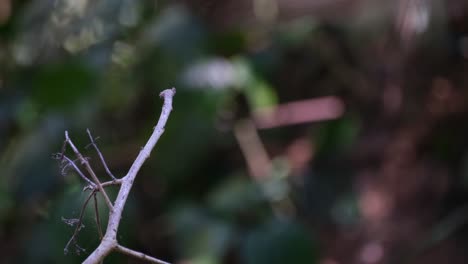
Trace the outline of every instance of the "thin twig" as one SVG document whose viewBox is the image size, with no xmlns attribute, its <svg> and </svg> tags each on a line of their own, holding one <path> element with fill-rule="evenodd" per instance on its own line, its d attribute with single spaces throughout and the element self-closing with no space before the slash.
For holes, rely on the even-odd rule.
<svg viewBox="0 0 468 264">
<path fill-rule="evenodd" d="M 291 125 L 313 122 L 336 119 L 342 116 L 344 112 L 344 103 L 338 97 L 332 96 L 327 96 L 325 97 L 304 100 L 283 104 L 273 107 L 264 108 L 257 110 L 252 113 L 252 118 L 255 124 L 258 129 L 266 129 Z"/>
<path fill-rule="evenodd" d="M 95 211 L 95 219 L 99 236 L 99 239 L 102 240 L 103 236 L 103 234 L 100 219 L 99 212 L 98 203 L 96 195 L 96 192 L 93 192 L 94 207 Z"/>
<path fill-rule="evenodd" d="M 72 166 L 82 179 L 86 181 L 92 188 L 95 188 L 96 186 L 92 181 L 88 179 L 75 163 L 65 155 L 61 154 L 63 160 L 64 158 L 68 163 L 68 164 Z"/>
<path fill-rule="evenodd" d="M 62 145 L 61 152 L 59 153 L 60 161 L 61 162 L 63 161 L 64 155 L 65 154 L 67 141 L 65 139 Z"/>
<path fill-rule="evenodd" d="M 117 241 L 117 232 L 120 222 L 125 204 L 138 172 L 146 159 L 149 157 L 152 150 L 164 131 L 164 129 L 171 111 L 172 111 L 172 99 L 176 92 L 175 88 L 162 91 L 159 97 L 163 97 L 164 101 L 160 117 L 151 136 L 145 146 L 141 150 L 127 174 L 122 180 L 121 186 L 115 202 L 114 208 L 110 213 L 107 228 L 104 236 L 100 244 L 83 263 L 86 264 L 96 264 L 101 262 L 111 251 L 119 248 Z M 99 185 L 101 193 L 103 188 L 102 185 Z M 165 262 L 155 262 L 158 263 L 167 263 Z"/>
<path fill-rule="evenodd" d="M 120 245 L 117 245 L 115 249 L 117 251 L 122 253 L 144 261 L 146 261 L 150 263 L 165 264 L 171 264 L 169 263 L 164 261 L 150 256 L 140 252 L 130 249 Z"/>
<path fill-rule="evenodd" d="M 118 179 L 114 180 L 105 182 L 104 181 L 101 185 L 104 187 L 115 185 L 121 185 L 123 181 L 122 179 Z"/>
<path fill-rule="evenodd" d="M 113 205 L 95 173 L 91 167 L 87 159 L 85 159 L 73 143 L 70 138 L 68 134 L 68 131 L 65 131 L 65 136 L 66 140 L 76 155 L 80 160 L 82 164 L 84 164 L 86 169 L 91 176 L 94 182 L 97 186 L 101 194 L 104 198 L 107 205 L 110 211 L 114 210 L 113 209 Z"/>
<path fill-rule="evenodd" d="M 121 185 L 122 181 L 122 179 L 118 179 L 114 180 L 101 183 L 101 186 L 104 187 Z M 99 191 L 99 190 L 96 185 L 93 184 L 93 186 L 87 186 L 83 189 L 84 191 L 88 190 L 92 190 Z"/>
<path fill-rule="evenodd" d="M 69 247 L 72 242 L 76 245 L 76 238 L 78 234 L 81 229 L 84 215 L 85 210 L 91 198 L 95 193 L 93 190 L 86 199 L 81 209 L 77 224 L 76 225 L 74 232 L 70 239 L 67 243 L 64 249 L 65 254 L 69 253 L 68 252 Z"/>
<path fill-rule="evenodd" d="M 295 207 L 289 197 L 286 194 L 279 202 L 277 198 L 273 199 L 272 196 L 267 194 L 268 185 L 271 183 L 273 174 L 272 173 L 273 163 L 267 152 L 267 151 L 253 122 L 251 119 L 245 119 L 237 122 L 234 126 L 234 135 L 239 145 L 248 167 L 251 176 L 256 183 L 265 191 L 265 195 L 268 200 L 273 212 L 279 217 L 283 217 L 291 214 L 295 211 Z"/>
<path fill-rule="evenodd" d="M 234 127 L 234 135 L 239 145 L 243 155 L 244 156 L 248 166 L 247 166 L 249 170 L 255 181 L 260 182 L 266 179 L 270 174 L 272 165 L 271 160 L 259 135 L 256 129 L 254 123 L 250 119 L 246 119 L 237 122 Z"/>
<path fill-rule="evenodd" d="M 116 180 L 116 178 L 111 172 L 108 167 L 102 154 L 97 146 L 97 145 L 94 140 L 89 129 L 87 129 L 87 133 L 91 142 L 91 143 L 98 154 L 99 157 L 108 175 L 114 180 Z"/>
</svg>

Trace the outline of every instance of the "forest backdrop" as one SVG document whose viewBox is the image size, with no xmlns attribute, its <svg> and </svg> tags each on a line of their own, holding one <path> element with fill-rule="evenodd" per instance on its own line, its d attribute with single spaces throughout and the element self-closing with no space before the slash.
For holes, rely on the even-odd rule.
<svg viewBox="0 0 468 264">
<path fill-rule="evenodd" d="M 468 213 L 468 2 L 461 0 L 328 0 L 190 0 L 168 1 L 144 0 L 20 0 L 0 0 L 0 263 L 79 263 L 99 244 L 92 206 L 86 211 L 85 226 L 77 240 L 85 252 L 64 254 L 64 247 L 74 231 L 62 219 L 77 218 L 86 195 L 83 183 L 73 170 L 63 171 L 53 154 L 61 151 L 65 129 L 103 177 L 107 176 L 90 144 L 86 129 L 91 130 L 114 175 L 124 176 L 158 120 L 162 102 L 158 95 L 163 89 L 177 87 L 173 111 L 162 137 L 138 176 L 123 215 L 118 241 L 130 247 L 175 264 L 253 263 L 338 264 L 361 263 L 468 263 Z M 138 263 L 128 257 L 112 254 L 104 263 Z"/>
</svg>

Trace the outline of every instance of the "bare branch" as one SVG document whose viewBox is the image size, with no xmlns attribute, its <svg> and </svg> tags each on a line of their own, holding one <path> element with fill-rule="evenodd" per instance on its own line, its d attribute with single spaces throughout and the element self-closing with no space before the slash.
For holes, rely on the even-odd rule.
<svg viewBox="0 0 468 264">
<path fill-rule="evenodd" d="M 272 180 L 272 173 L 273 163 L 267 152 L 258 132 L 252 120 L 250 119 L 245 119 L 237 122 L 234 127 L 234 135 L 239 145 L 248 167 L 251 176 L 256 183 L 265 191 L 268 189 L 268 185 Z M 266 196 L 273 211 L 277 217 L 283 217 L 290 214 L 295 208 L 291 200 L 286 196 L 282 198 L 280 204 L 277 199 L 272 199 L 271 195 L 266 195 Z"/>
<path fill-rule="evenodd" d="M 342 116 L 344 112 L 344 104 L 341 99 L 333 96 L 328 96 L 319 98 L 304 100 L 283 104 L 273 107 L 264 108 L 257 110 L 252 113 L 252 118 L 255 124 L 258 129 L 265 129 L 290 125 L 336 119 Z"/>
<path fill-rule="evenodd" d="M 126 248 L 119 246 L 117 242 L 117 232 L 120 222 L 123 210 L 134 181 L 139 171 L 145 160 L 149 157 L 152 150 L 164 131 L 164 129 L 171 111 L 172 111 L 172 101 L 176 91 L 175 88 L 162 91 L 159 97 L 163 97 L 164 101 L 160 117 L 149 140 L 140 152 L 127 174 L 122 180 L 120 189 L 115 202 L 113 210 L 111 210 L 106 231 L 104 236 L 100 244 L 83 263 L 86 264 L 96 264 L 101 262 L 112 250 L 125 251 Z M 99 190 L 103 193 L 103 187 L 100 183 Z M 127 249 L 126 252 L 134 252 L 131 250 Z M 166 262 L 154 262 L 157 263 L 168 263 Z"/>
<path fill-rule="evenodd" d="M 133 250 L 120 245 L 117 245 L 115 249 L 117 251 L 122 253 L 144 261 L 146 261 L 150 263 L 165 264 L 171 264 L 169 263 L 164 261 L 147 255 L 143 253 L 136 251 Z"/>
<path fill-rule="evenodd" d="M 115 180 L 109 181 L 101 183 L 102 188 L 103 187 L 106 187 L 116 185 L 114 186 L 121 185 L 122 181 L 122 179 L 117 179 Z M 90 190 L 94 190 L 98 192 L 99 190 L 97 186 L 93 184 L 93 186 L 89 186 L 89 185 L 84 188 L 83 191 Z"/>
<path fill-rule="evenodd" d="M 89 129 L 87 129 L 87 132 L 92 145 L 98 154 L 99 157 L 108 175 L 114 180 L 116 180 L 116 178 L 111 172 L 108 167 L 102 154 L 97 146 L 97 145 L 94 140 Z"/>
<path fill-rule="evenodd" d="M 65 139 L 62 145 L 61 152 L 57 154 L 60 159 L 61 163 L 63 161 L 64 153 L 65 155 L 67 141 Z"/>
<path fill-rule="evenodd" d="M 91 187 L 91 188 L 95 188 L 96 186 L 92 181 L 88 179 L 75 163 L 65 155 L 62 155 L 62 159 L 65 159 L 66 162 L 68 162 L 68 164 L 72 166 L 82 179 L 86 181 Z"/>
<path fill-rule="evenodd" d="M 101 194 L 104 198 L 107 205 L 111 212 L 113 209 L 113 205 L 95 173 L 91 167 L 87 159 L 85 159 L 73 143 L 69 137 L 68 132 L 69 131 L 65 131 L 65 137 L 68 144 L 69 144 L 76 155 L 80 160 L 83 165 L 85 165 L 85 167 L 88 172 L 91 176 L 95 184 L 98 188 Z"/>
<path fill-rule="evenodd" d="M 122 183 L 123 179 L 115 179 L 117 180 L 108 181 L 101 184 L 103 188 L 104 187 L 115 185 L 120 185 Z"/>
<path fill-rule="evenodd" d="M 253 123 L 249 118 L 245 120 L 239 121 L 235 124 L 234 129 L 234 135 L 239 144 L 239 145 L 247 163 L 250 173 L 257 182 L 260 182 L 268 177 L 271 171 L 271 160 L 268 154 Z"/>
<path fill-rule="evenodd" d="M 103 234 L 100 219 L 99 212 L 98 203 L 95 191 L 93 194 L 94 205 L 95 215 L 95 219 L 100 241 L 103 237 Z"/>
<path fill-rule="evenodd" d="M 64 253 L 66 254 L 68 253 L 70 244 L 73 243 L 75 247 L 77 247 L 79 251 L 82 251 L 82 248 L 77 245 L 76 238 L 83 225 L 82 224 L 85 210 L 91 198 L 91 197 L 95 195 L 95 194 L 94 190 L 93 192 L 89 194 L 89 195 L 86 199 L 81 209 L 79 217 L 73 234 L 69 241 L 67 243 L 64 249 Z"/>
</svg>

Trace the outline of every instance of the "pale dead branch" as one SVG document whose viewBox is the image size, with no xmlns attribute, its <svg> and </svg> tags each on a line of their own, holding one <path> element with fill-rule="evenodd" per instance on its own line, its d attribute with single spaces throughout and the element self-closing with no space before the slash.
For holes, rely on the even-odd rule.
<svg viewBox="0 0 468 264">
<path fill-rule="evenodd" d="M 62 152 L 56 155 L 56 158 L 61 160 L 64 166 L 71 166 L 87 184 L 83 191 L 90 190 L 91 192 L 85 201 L 82 207 L 79 218 L 73 223 L 76 224 L 75 230 L 71 238 L 67 244 L 66 251 L 72 243 L 78 250 L 83 249 L 76 244 L 77 235 L 82 227 L 82 221 L 85 210 L 92 197 L 94 204 L 95 221 L 97 225 L 98 235 L 101 240 L 99 245 L 88 257 L 83 263 L 88 264 L 96 264 L 101 263 L 107 255 L 113 251 L 119 252 L 151 263 L 167 264 L 169 263 L 134 250 L 126 248 L 118 243 L 117 236 L 118 229 L 122 215 L 127 199 L 136 177 L 140 169 L 163 133 L 165 125 L 172 110 L 172 101 L 176 91 L 175 88 L 162 91 L 160 95 L 164 100 L 161 114 L 152 134 L 146 144 L 141 150 L 127 174 L 122 179 L 117 179 L 111 172 L 108 167 L 102 154 L 89 130 L 87 132 L 92 145 L 96 151 L 106 172 L 112 180 L 111 181 L 101 182 L 91 167 L 90 163 L 79 151 L 70 138 L 67 131 L 65 133 L 65 140 Z M 97 192 L 101 193 L 109 209 L 109 217 L 107 227 L 105 233 L 102 232 L 100 216 L 96 196 Z M 79 162 L 85 167 L 86 171 L 90 176 L 91 180 L 83 173 L 75 162 L 64 155 L 66 145 L 69 145 L 77 157 Z M 114 202 L 111 201 L 105 190 L 107 186 L 120 186 L 120 189 Z"/>
</svg>

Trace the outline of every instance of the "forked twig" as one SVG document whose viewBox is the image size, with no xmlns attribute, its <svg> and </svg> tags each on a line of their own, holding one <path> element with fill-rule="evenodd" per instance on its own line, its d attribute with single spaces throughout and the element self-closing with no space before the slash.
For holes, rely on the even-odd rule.
<svg viewBox="0 0 468 264">
<path fill-rule="evenodd" d="M 161 114 L 152 134 L 145 146 L 141 150 L 125 177 L 121 179 L 101 184 L 96 178 L 99 191 L 108 198 L 104 191 L 103 187 L 120 183 L 121 186 L 113 207 L 110 213 L 106 231 L 99 245 L 83 263 L 86 264 L 95 264 L 99 263 L 112 251 L 118 251 L 137 258 L 155 263 L 164 264 L 168 264 L 168 263 L 146 255 L 142 253 L 126 248 L 118 244 L 117 239 L 117 233 L 125 204 L 138 172 L 146 159 L 148 158 L 152 150 L 162 134 L 163 134 L 165 125 L 172 110 L 172 101 L 176 91 L 175 88 L 163 90 L 160 95 L 164 100 Z M 89 166 L 86 160 L 85 166 Z M 65 135 L 68 139 L 68 134 Z"/>
<path fill-rule="evenodd" d="M 121 185 L 122 181 L 122 179 L 117 179 L 115 180 L 109 181 L 101 183 L 102 188 L 103 187 L 106 187 L 116 185 L 114 186 Z M 93 184 L 91 187 L 91 185 L 85 186 L 83 190 L 85 191 L 88 190 L 94 190 L 98 191 L 97 186 Z"/>
<path fill-rule="evenodd" d="M 65 155 L 63 154 L 61 155 L 62 161 L 63 159 L 68 162 L 68 164 L 72 166 L 81 178 L 87 182 L 92 188 L 95 188 L 96 186 L 92 181 L 88 179 L 75 163 Z"/>
<path fill-rule="evenodd" d="M 108 207 L 111 212 L 113 209 L 113 205 L 95 173 L 91 167 L 87 159 L 83 157 L 83 156 L 76 147 L 71 140 L 68 134 L 68 131 L 65 131 L 65 135 L 66 141 L 70 146 L 83 165 L 84 165 L 87 171 L 90 175 L 102 196 L 103 196 Z"/>
<path fill-rule="evenodd" d="M 87 129 L 87 133 L 91 142 L 91 144 L 94 148 L 98 154 L 99 157 L 108 175 L 114 180 L 116 180 L 116 178 L 111 172 L 108 167 L 102 154 L 97 146 L 97 145 L 94 140 L 89 129 Z"/>
<path fill-rule="evenodd" d="M 67 243 L 64 249 L 64 253 L 67 254 L 69 250 L 70 244 L 72 243 L 81 250 L 80 246 L 79 248 L 76 242 L 76 238 L 79 232 L 83 226 L 82 224 L 83 222 L 84 213 L 89 202 L 92 196 L 93 197 L 95 194 L 95 190 L 88 195 L 88 196 L 82 206 L 78 220 L 77 222 L 76 220 L 76 226 L 73 234 Z"/>
</svg>

